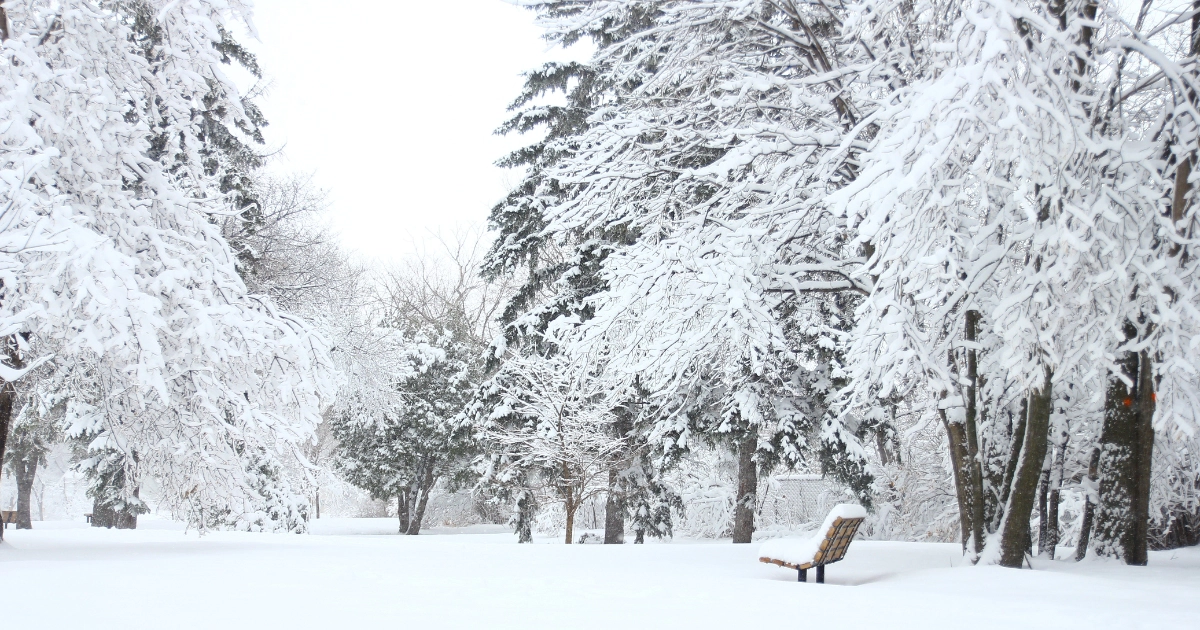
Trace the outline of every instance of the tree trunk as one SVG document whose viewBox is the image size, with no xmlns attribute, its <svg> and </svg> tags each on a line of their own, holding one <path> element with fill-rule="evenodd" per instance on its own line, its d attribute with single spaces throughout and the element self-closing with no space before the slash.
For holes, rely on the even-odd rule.
<svg viewBox="0 0 1200 630">
<path fill-rule="evenodd" d="M 1039 544 L 1039 548 L 1048 554 L 1050 559 L 1054 559 L 1060 535 L 1059 511 L 1061 494 L 1061 488 L 1065 465 L 1065 453 L 1068 439 L 1068 435 L 1064 432 L 1057 447 L 1053 470 L 1051 476 L 1048 496 L 1047 523 L 1042 532 L 1044 545 Z"/>
<path fill-rule="evenodd" d="M 604 544 L 624 544 L 624 522 L 625 512 L 624 497 L 620 495 L 618 471 L 614 468 L 609 470 L 608 485 L 608 491 L 605 510 L 605 523 Z"/>
<path fill-rule="evenodd" d="M 1045 544 L 1047 534 L 1048 520 L 1047 508 L 1048 504 L 1048 495 L 1050 487 L 1050 481 L 1052 470 L 1052 456 L 1047 447 L 1047 453 L 1044 459 L 1038 486 L 1038 555 L 1046 553 Z"/>
<path fill-rule="evenodd" d="M 537 502 L 532 492 L 529 488 L 523 488 L 517 502 L 517 519 L 516 528 L 518 536 L 518 542 L 523 544 L 528 543 L 532 543 L 532 524 L 537 512 Z"/>
<path fill-rule="evenodd" d="M 418 499 L 416 497 L 416 504 L 410 514 L 410 518 L 407 530 L 407 535 L 418 535 L 422 526 L 423 518 L 432 489 L 438 479 L 433 474 L 433 468 L 429 466 L 417 488 Z"/>
<path fill-rule="evenodd" d="M 17 507 L 17 529 L 32 529 L 31 506 L 31 497 L 37 469 L 37 457 L 31 460 L 25 459 L 12 462 L 16 479 L 18 496 Z"/>
<path fill-rule="evenodd" d="M 7 440 L 9 434 L 15 395 L 15 388 L 13 384 L 5 381 L 0 381 L 0 478 L 2 478 L 3 468 L 3 463 Z M 0 541 L 3 541 L 4 533 L 4 528 L 0 525 Z"/>
<path fill-rule="evenodd" d="M 108 504 L 104 503 L 98 498 L 94 500 L 92 512 L 91 526 L 98 528 L 113 528 L 115 521 L 115 512 Z"/>
<path fill-rule="evenodd" d="M 572 544 L 575 515 L 578 507 L 573 498 L 569 498 L 565 503 L 566 513 L 565 544 Z"/>
<path fill-rule="evenodd" d="M 967 450 L 965 442 L 965 435 L 962 424 L 950 421 L 946 409 L 939 408 L 939 414 L 947 433 L 948 446 L 956 494 L 960 526 L 960 541 L 964 555 L 968 550 L 968 543 L 972 529 L 971 519 L 972 511 L 968 488 L 968 481 L 969 475 L 967 461 Z M 947 398 L 944 392 L 942 398 Z"/>
<path fill-rule="evenodd" d="M 754 512 L 756 504 L 757 480 L 757 470 L 754 458 L 757 447 L 757 435 L 752 431 L 750 435 L 742 440 L 738 446 L 738 480 L 737 501 L 735 505 L 733 536 L 733 543 L 738 544 L 751 543 L 754 530 Z"/>
<path fill-rule="evenodd" d="M 1100 438 L 1099 485 L 1100 503 L 1096 518 L 1093 547 L 1099 555 L 1120 558 L 1130 565 L 1145 565 L 1147 561 L 1150 475 L 1153 451 L 1153 429 L 1154 397 L 1152 364 L 1147 354 L 1128 353 L 1119 365 L 1123 374 L 1132 384 L 1132 388 L 1116 374 L 1110 377 L 1105 403 L 1105 416 Z"/>
<path fill-rule="evenodd" d="M 121 510 L 114 510 L 113 527 L 117 529 L 124 529 L 133 530 L 137 528 L 137 523 L 138 515 L 136 510 L 131 509 L 129 505 L 125 505 Z M 140 489 L 135 487 L 132 496 L 136 499 L 140 498 Z"/>
<path fill-rule="evenodd" d="M 1013 483 L 1021 456 L 1028 416 L 1028 398 L 1021 400 L 1021 407 L 1017 425 L 1012 435 L 1011 446 L 1001 486 L 998 504 L 1002 508 L 997 510 L 996 515 L 997 521 L 993 527 L 993 531 L 999 530 L 1011 492 Z"/>
<path fill-rule="evenodd" d="M 409 516 L 409 506 L 408 495 L 409 493 L 407 489 L 402 489 L 397 496 L 397 509 L 399 524 L 398 534 L 405 534 L 408 530 L 410 521 Z"/>
<path fill-rule="evenodd" d="M 968 366 L 968 383 L 965 420 L 965 437 L 968 458 L 971 535 L 973 542 L 973 550 L 976 557 L 984 551 L 984 540 L 985 497 L 984 490 L 982 464 L 979 450 L 978 423 L 978 382 L 977 351 L 974 347 L 969 347 L 967 352 Z M 977 341 L 977 332 L 981 314 L 973 309 L 966 312 L 966 339 L 973 344 Z"/>
<path fill-rule="evenodd" d="M 1000 565 L 1017 569 L 1022 566 L 1025 554 L 1030 545 L 1030 518 L 1034 507 L 1042 465 L 1046 455 L 1052 393 L 1052 375 L 1047 369 L 1042 387 L 1031 391 L 1027 408 L 1027 417 L 1023 443 L 1013 447 L 1020 452 L 1001 527 Z"/>
<path fill-rule="evenodd" d="M 1091 455 L 1086 482 L 1085 493 L 1085 504 L 1081 522 L 1079 537 L 1076 547 L 1075 557 L 1076 561 L 1082 561 L 1086 556 L 1091 532 L 1093 527 L 1095 508 L 1098 503 L 1098 469 L 1100 457 L 1100 449 L 1096 447 Z"/>
<path fill-rule="evenodd" d="M 1148 352 L 1142 351 L 1140 355 L 1140 368 L 1137 405 L 1140 448 L 1137 475 L 1138 483 L 1134 503 L 1135 533 L 1136 553 L 1131 564 L 1142 566 L 1148 564 L 1148 551 L 1150 518 L 1149 505 L 1150 501 L 1154 443 L 1155 439 L 1153 421 L 1156 405 L 1156 395 L 1152 360 Z"/>
</svg>

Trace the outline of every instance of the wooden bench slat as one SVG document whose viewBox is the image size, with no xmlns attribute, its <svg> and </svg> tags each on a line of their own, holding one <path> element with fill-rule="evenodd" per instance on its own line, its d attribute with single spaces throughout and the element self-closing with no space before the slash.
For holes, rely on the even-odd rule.
<svg viewBox="0 0 1200 630">
<path fill-rule="evenodd" d="M 843 559 L 864 518 L 849 518 L 835 517 L 820 543 L 812 561 L 804 563 L 799 565 L 774 558 L 766 557 L 760 557 L 760 562 L 774 564 L 778 566 L 799 570 L 807 570 L 814 567 L 820 567 L 837 562 Z"/>
</svg>

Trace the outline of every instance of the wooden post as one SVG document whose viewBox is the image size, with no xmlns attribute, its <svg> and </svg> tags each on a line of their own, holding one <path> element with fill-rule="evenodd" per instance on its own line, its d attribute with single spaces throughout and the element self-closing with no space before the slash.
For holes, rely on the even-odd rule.
<svg viewBox="0 0 1200 630">
<path fill-rule="evenodd" d="M 821 584 L 825 583 L 825 565 L 817 565 L 817 577 L 816 579 L 817 583 Z"/>
<path fill-rule="evenodd" d="M 798 568 L 798 582 L 807 582 L 807 571 L 802 568 Z"/>
</svg>

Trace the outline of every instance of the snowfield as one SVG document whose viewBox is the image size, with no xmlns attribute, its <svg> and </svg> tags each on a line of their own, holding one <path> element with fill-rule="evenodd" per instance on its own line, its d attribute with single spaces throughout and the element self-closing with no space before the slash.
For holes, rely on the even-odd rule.
<svg viewBox="0 0 1200 630">
<path fill-rule="evenodd" d="M 852 545 L 845 561 L 828 567 L 826 585 L 796 583 L 795 572 L 757 562 L 758 544 L 734 546 L 726 541 L 613 546 L 545 544 L 517 545 L 514 535 L 497 526 L 430 530 L 428 536 L 396 536 L 392 519 L 328 519 L 314 523 L 314 535 L 215 533 L 201 538 L 172 523 L 146 520 L 137 531 L 96 530 L 79 523 L 35 523 L 35 531 L 8 531 L 0 552 L 0 618 L 8 628 L 220 629 L 545 628 L 889 628 L 1057 628 L 1200 628 L 1200 548 L 1152 553 L 1150 567 L 1136 568 L 1109 561 L 1065 562 L 1035 561 L 1036 571 L 962 566 L 955 545 L 858 541 Z"/>
</svg>

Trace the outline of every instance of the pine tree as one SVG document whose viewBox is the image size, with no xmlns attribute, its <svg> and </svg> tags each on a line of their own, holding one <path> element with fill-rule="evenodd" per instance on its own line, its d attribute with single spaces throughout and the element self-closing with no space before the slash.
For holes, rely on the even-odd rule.
<svg viewBox="0 0 1200 630">
<path fill-rule="evenodd" d="M 338 442 L 339 467 L 348 480 L 380 500 L 397 500 L 401 534 L 419 535 L 429 496 L 438 482 L 448 482 L 451 487 L 464 484 L 475 449 L 470 427 L 462 417 L 478 385 L 478 364 L 476 350 L 451 331 L 427 330 L 417 332 L 406 344 L 401 360 L 405 362 L 404 371 L 387 379 L 385 387 L 393 390 L 383 399 L 363 390 L 349 391 L 334 420 L 333 433 Z M 379 400 L 389 401 L 386 406 L 378 405 Z"/>
</svg>

